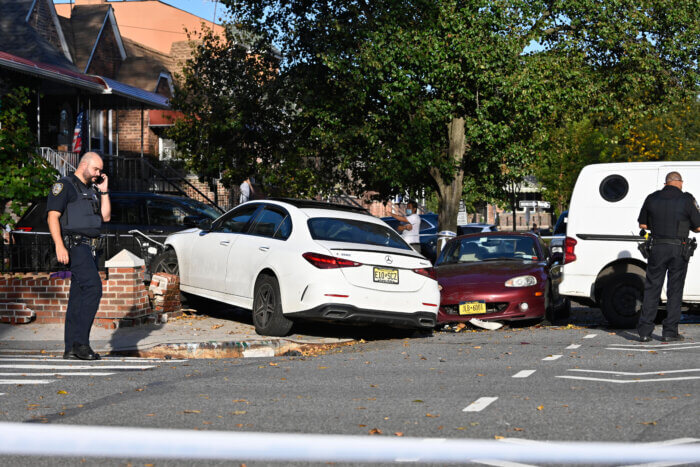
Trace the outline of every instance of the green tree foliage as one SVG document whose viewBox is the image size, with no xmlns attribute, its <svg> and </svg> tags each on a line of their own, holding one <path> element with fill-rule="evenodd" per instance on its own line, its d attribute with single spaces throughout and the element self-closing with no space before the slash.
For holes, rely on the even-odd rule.
<svg viewBox="0 0 700 467">
<path fill-rule="evenodd" d="M 665 105 L 697 94 L 698 8 L 694 0 L 602 0 L 436 0 L 288 0 L 226 0 L 238 29 L 252 32 L 242 47 L 205 39 L 185 73 L 185 81 L 178 102 L 192 116 L 176 129 L 184 136 L 177 140 L 193 160 L 192 167 L 207 175 L 227 169 L 241 178 L 261 159 L 259 166 L 294 194 L 326 193 L 339 186 L 355 192 L 374 191 L 381 197 L 432 187 L 438 198 L 441 229 L 455 229 L 457 207 L 466 187 L 472 200 L 507 197 L 504 187 L 543 166 L 547 180 L 560 180 L 561 186 L 546 189 L 565 197 L 562 175 L 571 161 L 571 171 L 588 160 L 589 145 L 598 146 L 597 135 L 610 136 L 603 130 L 621 122 L 641 122 Z M 283 59 L 278 68 L 269 57 L 271 43 L 279 46 Z M 581 133 L 587 126 L 596 131 L 588 139 Z M 534 41 L 542 46 L 534 52 L 525 52 Z M 573 150 L 581 153 L 569 162 Z"/>
<path fill-rule="evenodd" d="M 47 165 L 43 159 L 36 156 L 36 139 L 30 129 L 25 111 L 30 102 L 28 89 L 19 87 L 14 89 L 1 97 L 0 106 L 0 205 L 4 207 L 11 201 L 9 213 L 3 209 L 0 219 L 0 223 L 11 226 L 15 223 L 11 214 L 20 215 L 30 201 L 38 198 L 47 196 L 49 189 L 56 178 L 56 171 Z"/>
<path fill-rule="evenodd" d="M 193 56 L 183 65 L 182 76 L 178 77 L 172 107 L 184 112 L 184 118 L 175 122 L 168 134 L 177 145 L 178 150 L 187 162 L 188 168 L 207 181 L 220 177 L 226 186 L 238 183 L 259 171 L 267 172 L 272 177 L 279 176 L 282 169 L 290 166 L 292 162 L 280 166 L 279 161 L 288 155 L 280 153 L 285 141 L 291 137 L 286 121 L 291 111 L 281 91 L 284 87 L 278 76 L 278 59 L 268 46 L 251 52 L 250 39 L 231 26 L 227 29 L 225 37 L 219 37 L 210 30 L 192 38 Z M 301 178 L 304 174 L 300 169 L 294 174 Z"/>
<path fill-rule="evenodd" d="M 457 207 L 467 180 L 483 196 L 498 195 L 505 177 L 520 171 L 533 158 L 532 135 L 543 119 L 544 108 L 537 95 L 549 85 L 538 80 L 539 70 L 529 67 L 534 62 L 521 54 L 533 38 L 530 17 L 537 14 L 526 1 L 414 1 L 380 0 L 370 2 L 297 0 L 293 1 L 228 2 L 237 20 L 255 31 L 262 38 L 280 44 L 287 62 L 281 71 L 292 85 L 299 113 L 294 121 L 304 152 L 317 158 L 320 175 L 358 192 L 371 189 L 382 197 L 432 186 L 437 194 L 441 228 L 455 229 Z"/>
</svg>

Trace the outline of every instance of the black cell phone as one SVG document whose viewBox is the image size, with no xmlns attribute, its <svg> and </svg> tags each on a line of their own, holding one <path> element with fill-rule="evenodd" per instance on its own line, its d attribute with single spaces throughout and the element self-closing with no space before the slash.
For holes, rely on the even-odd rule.
<svg viewBox="0 0 700 467">
<path fill-rule="evenodd" d="M 96 177 L 94 184 L 97 185 L 98 185 L 104 182 L 104 176 L 102 175 L 98 175 L 100 176 Z"/>
</svg>

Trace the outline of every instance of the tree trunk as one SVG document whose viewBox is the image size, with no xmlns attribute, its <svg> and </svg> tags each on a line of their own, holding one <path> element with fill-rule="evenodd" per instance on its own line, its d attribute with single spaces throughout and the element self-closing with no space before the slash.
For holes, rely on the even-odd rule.
<svg viewBox="0 0 700 467">
<path fill-rule="evenodd" d="M 441 173 L 435 168 L 431 168 L 431 174 L 435 181 L 438 188 L 438 216 L 439 230 L 447 230 L 456 232 L 457 228 L 457 217 L 462 193 L 464 172 L 462 164 L 466 150 L 465 131 L 465 124 L 463 118 L 453 118 L 448 125 L 448 156 L 455 168 L 455 174 L 453 179 L 449 183 L 444 180 Z M 438 243 L 438 254 L 440 245 Z"/>
</svg>

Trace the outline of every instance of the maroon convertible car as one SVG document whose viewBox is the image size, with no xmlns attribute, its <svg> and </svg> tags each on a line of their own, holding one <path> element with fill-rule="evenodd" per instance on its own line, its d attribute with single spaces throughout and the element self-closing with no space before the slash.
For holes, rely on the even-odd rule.
<svg viewBox="0 0 700 467">
<path fill-rule="evenodd" d="M 435 269 L 441 290 L 441 303 L 438 315 L 438 323 L 469 321 L 471 319 L 506 321 L 545 319 L 550 322 L 569 317 L 570 302 L 558 296 L 557 287 L 560 277 L 560 265 L 550 257 L 547 247 L 539 236 L 529 233 L 505 232 L 485 232 L 456 237 L 447 243 L 436 262 Z"/>
</svg>

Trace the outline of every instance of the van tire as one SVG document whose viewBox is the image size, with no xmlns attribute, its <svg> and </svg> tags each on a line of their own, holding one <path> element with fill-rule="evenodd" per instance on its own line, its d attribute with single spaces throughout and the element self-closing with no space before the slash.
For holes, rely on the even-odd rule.
<svg viewBox="0 0 700 467">
<path fill-rule="evenodd" d="M 601 310 L 606 319 L 611 326 L 617 328 L 629 329 L 636 327 L 641 310 L 644 292 L 644 279 L 639 275 L 632 273 L 624 273 L 617 275 L 608 277 L 603 287 L 601 295 Z"/>
<path fill-rule="evenodd" d="M 282 337 L 288 335 L 292 327 L 293 322 L 284 316 L 282 309 L 281 296 L 277 279 L 270 275 L 262 274 L 255 283 L 252 316 L 253 322 L 257 334 L 262 335 Z"/>
</svg>

